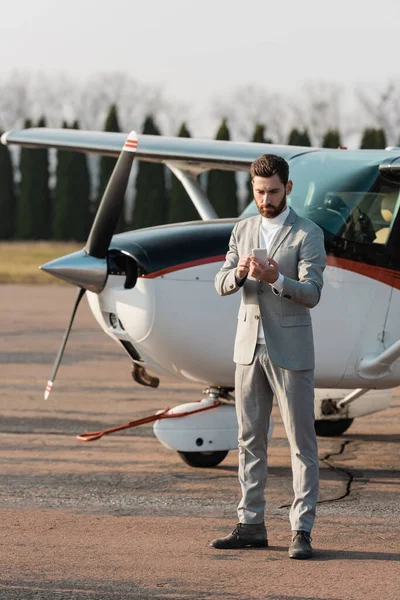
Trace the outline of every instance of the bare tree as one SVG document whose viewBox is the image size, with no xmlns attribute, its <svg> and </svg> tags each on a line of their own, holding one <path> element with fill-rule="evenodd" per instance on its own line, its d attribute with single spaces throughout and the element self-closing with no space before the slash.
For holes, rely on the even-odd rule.
<svg viewBox="0 0 400 600">
<path fill-rule="evenodd" d="M 362 109 L 360 126 L 364 127 L 373 124 L 375 127 L 384 129 L 389 145 L 400 145 L 400 80 L 398 81 L 389 83 L 379 89 L 370 87 L 357 88 L 356 95 Z"/>
<path fill-rule="evenodd" d="M 0 129 L 5 130 L 15 127 L 20 127 L 25 119 L 31 116 L 30 78 L 30 74 L 20 71 L 14 71 L 8 75 L 3 77 L 0 81 Z"/>
<path fill-rule="evenodd" d="M 102 127 L 108 110 L 111 104 L 116 104 L 122 129 L 127 132 L 134 128 L 139 131 L 147 115 L 153 115 L 159 124 L 163 133 L 172 134 L 182 119 L 182 114 L 188 113 L 187 108 L 166 98 L 162 87 L 158 85 L 141 83 L 126 73 L 121 72 L 98 73 L 88 81 L 81 85 L 79 96 L 79 114 L 82 121 L 82 126 L 89 129 L 98 129 Z"/>
<path fill-rule="evenodd" d="M 286 101 L 282 95 L 270 92 L 262 86 L 249 84 L 238 88 L 231 93 L 225 95 L 224 98 L 216 98 L 214 101 L 213 112 L 213 116 L 218 117 L 226 117 L 228 121 L 236 139 L 250 140 L 256 123 L 260 123 L 266 125 L 266 136 L 271 138 L 278 143 L 283 143 L 288 129 L 286 121 L 285 109 Z"/>
<path fill-rule="evenodd" d="M 49 126 L 59 127 L 63 121 L 71 122 L 78 119 L 82 128 L 91 129 L 101 129 L 111 104 L 117 104 L 122 126 L 125 131 L 135 128 L 139 130 L 146 116 L 151 114 L 167 128 L 171 134 L 181 121 L 183 116 L 189 117 L 187 108 L 181 103 L 167 99 L 160 85 L 141 83 L 126 73 L 120 72 L 112 72 L 98 73 L 85 80 L 75 78 L 65 73 L 45 74 L 39 72 L 29 73 L 21 71 L 16 71 L 0 80 L 0 127 L 4 129 L 21 127 L 24 120 L 28 117 L 35 121 L 45 114 Z"/>
<path fill-rule="evenodd" d="M 342 85 L 335 83 L 323 81 L 307 81 L 299 89 L 296 97 L 290 99 L 289 103 L 290 113 L 289 119 L 292 127 L 299 129 L 306 129 L 310 135 L 313 145 L 321 146 L 324 135 L 328 129 L 337 129 L 341 131 L 343 135 L 347 135 L 349 127 L 345 123 L 343 106 L 345 93 Z"/>
</svg>

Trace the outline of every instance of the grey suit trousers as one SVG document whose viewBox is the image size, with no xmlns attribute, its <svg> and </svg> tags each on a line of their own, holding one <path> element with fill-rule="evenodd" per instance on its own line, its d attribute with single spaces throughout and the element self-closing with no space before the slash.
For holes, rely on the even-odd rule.
<svg viewBox="0 0 400 600">
<path fill-rule="evenodd" d="M 265 489 L 267 478 L 267 434 L 274 395 L 279 407 L 290 446 L 293 480 L 294 500 L 290 510 L 291 530 L 311 531 L 314 522 L 318 493 L 319 472 L 317 443 L 314 425 L 314 370 L 295 371 L 284 369 L 273 364 L 269 359 L 265 345 L 257 345 L 254 359 L 250 365 L 236 364 L 235 385 L 236 406 L 239 430 L 239 469 L 238 474 L 242 492 L 242 498 L 238 506 L 238 518 L 241 523 L 260 523 L 264 521 L 265 503 Z"/>
</svg>

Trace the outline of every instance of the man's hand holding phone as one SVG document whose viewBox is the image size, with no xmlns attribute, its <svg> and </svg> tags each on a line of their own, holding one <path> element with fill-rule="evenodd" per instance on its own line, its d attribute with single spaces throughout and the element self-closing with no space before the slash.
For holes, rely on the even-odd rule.
<svg viewBox="0 0 400 600">
<path fill-rule="evenodd" d="M 249 254 L 245 256 L 241 258 L 240 257 L 236 270 L 236 274 L 239 279 L 243 279 L 249 272 L 251 261 L 252 254 Z"/>
<path fill-rule="evenodd" d="M 279 276 L 279 272 L 278 263 L 268 256 L 267 249 L 255 248 L 251 256 L 249 274 L 254 278 L 269 284 L 272 284 L 276 282 Z"/>
</svg>

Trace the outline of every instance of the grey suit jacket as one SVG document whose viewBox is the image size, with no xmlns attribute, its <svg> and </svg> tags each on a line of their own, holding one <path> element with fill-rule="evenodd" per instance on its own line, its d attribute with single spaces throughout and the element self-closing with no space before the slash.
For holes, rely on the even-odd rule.
<svg viewBox="0 0 400 600">
<path fill-rule="evenodd" d="M 283 368 L 293 370 L 305 370 L 314 368 L 314 348 L 311 318 L 309 309 L 317 305 L 319 301 L 323 284 L 323 273 L 326 263 L 323 232 L 315 223 L 296 214 L 291 208 L 288 217 L 272 243 L 269 254 L 278 263 L 280 272 L 284 277 L 283 290 L 280 294 L 267 283 L 260 282 L 249 276 L 238 283 L 235 274 L 239 258 L 252 252 L 252 248 L 259 247 L 259 236 L 261 221 L 261 215 L 239 221 L 233 229 L 225 262 L 215 278 L 215 287 L 221 296 L 232 294 L 242 289 L 234 351 L 234 362 L 247 365 L 252 362 L 257 342 L 258 325 L 261 317 L 269 357 L 273 363 Z"/>
</svg>

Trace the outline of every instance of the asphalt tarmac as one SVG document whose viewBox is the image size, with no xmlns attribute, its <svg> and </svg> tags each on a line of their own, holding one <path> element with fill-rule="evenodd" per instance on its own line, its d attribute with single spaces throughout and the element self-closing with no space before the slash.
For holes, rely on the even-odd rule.
<svg viewBox="0 0 400 600">
<path fill-rule="evenodd" d="M 270 548 L 218 551 L 208 546 L 211 539 L 229 533 L 235 525 L 239 487 L 237 481 L 237 454 L 235 450 L 215 469 L 196 469 L 185 465 L 177 454 L 163 447 L 154 436 L 150 425 L 105 437 L 93 443 L 81 443 L 74 438 L 78 433 L 124 423 L 176 404 L 201 398 L 200 387 L 162 379 L 159 389 L 144 388 L 131 381 L 129 360 L 97 326 L 84 300 L 81 305 L 50 400 L 43 400 L 43 393 L 76 293 L 71 287 L 0 286 L 1 335 L 0 340 L 0 413 L 0 508 L 2 519 L 0 550 L 0 600 L 99 600 L 196 599 L 247 600 L 263 598 L 271 600 L 398 600 L 400 596 L 400 433 L 400 390 L 395 390 L 391 409 L 357 420 L 342 438 L 319 438 L 321 485 L 317 522 L 313 532 L 314 560 L 293 561 L 286 557 L 290 534 L 288 511 L 292 496 L 289 450 L 278 411 L 274 408 L 275 428 L 269 454 L 268 511 L 266 518 Z"/>
</svg>

